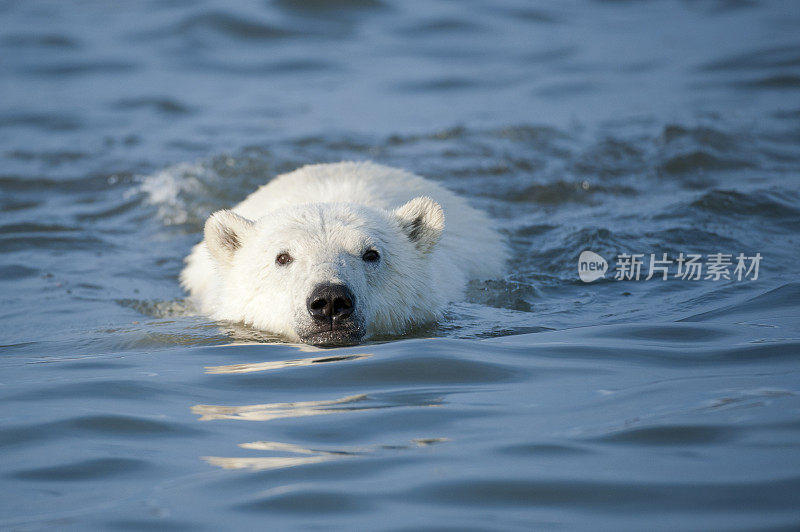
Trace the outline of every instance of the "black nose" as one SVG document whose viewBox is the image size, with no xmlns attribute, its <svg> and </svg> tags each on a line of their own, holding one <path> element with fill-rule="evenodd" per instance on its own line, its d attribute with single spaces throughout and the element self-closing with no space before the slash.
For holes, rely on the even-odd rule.
<svg viewBox="0 0 800 532">
<path fill-rule="evenodd" d="M 321 323 L 330 322 L 333 329 L 353 313 L 355 305 L 355 298 L 349 289 L 345 285 L 324 284 L 316 287 L 308 299 L 307 304 L 308 309 L 314 321 Z"/>
</svg>

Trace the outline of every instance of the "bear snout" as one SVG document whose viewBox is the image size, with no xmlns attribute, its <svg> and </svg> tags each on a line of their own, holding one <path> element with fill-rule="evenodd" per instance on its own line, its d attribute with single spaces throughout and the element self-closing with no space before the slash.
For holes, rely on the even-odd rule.
<svg viewBox="0 0 800 532">
<path fill-rule="evenodd" d="M 355 297 L 346 285 L 326 283 L 317 286 L 312 292 L 307 301 L 307 308 L 315 324 L 323 326 L 328 324 L 331 330 L 335 330 L 343 325 L 351 316 L 355 309 Z"/>
</svg>

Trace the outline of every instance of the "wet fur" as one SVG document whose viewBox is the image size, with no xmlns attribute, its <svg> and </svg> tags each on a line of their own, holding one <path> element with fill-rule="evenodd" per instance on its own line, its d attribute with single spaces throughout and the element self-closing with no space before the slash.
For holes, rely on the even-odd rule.
<svg viewBox="0 0 800 532">
<path fill-rule="evenodd" d="M 306 305 L 307 296 L 319 282 L 343 282 L 354 292 L 358 304 L 354 315 L 360 336 L 401 333 L 412 327 L 438 320 L 448 302 L 462 300 L 467 281 L 473 278 L 493 278 L 503 275 L 506 256 L 505 244 L 485 214 L 469 206 L 466 201 L 435 183 L 405 171 L 371 163 L 341 163 L 306 166 L 270 181 L 229 211 L 216 212 L 206 224 L 205 240 L 194 247 L 181 274 L 181 282 L 203 312 L 216 319 L 243 323 L 301 342 L 311 326 Z M 375 264 L 362 261 L 361 256 L 370 247 L 378 250 L 382 258 Z M 286 251 L 296 259 L 286 267 L 275 264 L 275 256 Z"/>
</svg>

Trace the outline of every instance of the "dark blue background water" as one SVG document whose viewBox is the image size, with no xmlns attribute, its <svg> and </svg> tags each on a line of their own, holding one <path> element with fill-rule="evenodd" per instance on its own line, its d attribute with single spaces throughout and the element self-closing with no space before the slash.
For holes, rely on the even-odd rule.
<svg viewBox="0 0 800 532">
<path fill-rule="evenodd" d="M 104 2 L 89 1 L 0 1 L 0 522 L 3 529 L 455 529 L 790 529 L 800 526 L 800 251 L 800 8 L 795 1 L 610 1 L 526 2 L 333 0 Z M 404 339 L 332 351 L 285 345 L 244 327 L 220 325 L 190 313 L 176 279 L 184 258 L 211 210 L 232 205 L 272 176 L 301 164 L 365 158 L 415 171 L 461 193 L 498 219 L 514 250 L 506 279 L 471 285 L 468 302 L 452 306 L 445 322 Z M 746 281 L 578 281 L 577 256 L 585 248 L 612 259 L 617 253 L 762 253 L 759 279 Z"/>
</svg>

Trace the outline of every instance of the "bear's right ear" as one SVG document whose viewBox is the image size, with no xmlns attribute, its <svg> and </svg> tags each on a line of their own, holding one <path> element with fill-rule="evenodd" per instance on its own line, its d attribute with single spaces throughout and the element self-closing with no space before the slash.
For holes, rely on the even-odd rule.
<svg viewBox="0 0 800 532">
<path fill-rule="evenodd" d="M 235 252 L 240 248 L 247 235 L 253 231 L 254 222 L 229 210 L 221 210 L 212 214 L 205 223 L 204 234 L 206 244 L 213 258 L 219 263 L 225 265 L 230 264 Z"/>
</svg>

